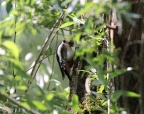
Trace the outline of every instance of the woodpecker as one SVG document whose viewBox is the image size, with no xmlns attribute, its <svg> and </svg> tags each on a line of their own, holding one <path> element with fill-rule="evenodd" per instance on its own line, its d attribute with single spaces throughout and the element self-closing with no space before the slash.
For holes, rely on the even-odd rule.
<svg viewBox="0 0 144 114">
<path fill-rule="evenodd" d="M 66 74 L 69 80 L 70 81 L 71 81 L 70 72 L 70 70 L 73 64 L 74 52 L 71 47 L 75 44 L 71 41 L 67 42 L 69 41 L 63 40 L 62 42 L 58 47 L 56 53 L 56 57 L 60 68 L 62 75 L 63 80 L 64 79 Z"/>
</svg>

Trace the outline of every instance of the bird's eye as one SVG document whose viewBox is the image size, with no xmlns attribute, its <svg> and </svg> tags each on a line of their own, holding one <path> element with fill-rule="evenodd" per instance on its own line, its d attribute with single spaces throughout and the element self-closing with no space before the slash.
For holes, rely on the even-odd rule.
<svg viewBox="0 0 144 114">
<path fill-rule="evenodd" d="M 66 43 L 65 39 L 64 41 L 63 39 L 63 43 Z"/>
</svg>

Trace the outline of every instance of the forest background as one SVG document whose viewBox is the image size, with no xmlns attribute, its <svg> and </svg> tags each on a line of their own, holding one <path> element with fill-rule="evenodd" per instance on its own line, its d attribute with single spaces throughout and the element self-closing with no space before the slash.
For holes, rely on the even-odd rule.
<svg viewBox="0 0 144 114">
<path fill-rule="evenodd" d="M 30 113 L 37 114 L 69 114 L 73 113 L 96 114 L 144 114 L 144 82 L 143 84 L 144 76 L 144 19 L 144 5 L 142 0 L 128 0 L 123 1 L 119 0 L 41 0 L 0 0 L 0 113 L 22 113 L 26 114 Z M 67 77 L 63 80 L 55 56 L 57 47 L 64 40 L 72 40 L 75 44 L 75 54 L 74 63 L 71 74 L 72 80 L 70 83 Z"/>
</svg>

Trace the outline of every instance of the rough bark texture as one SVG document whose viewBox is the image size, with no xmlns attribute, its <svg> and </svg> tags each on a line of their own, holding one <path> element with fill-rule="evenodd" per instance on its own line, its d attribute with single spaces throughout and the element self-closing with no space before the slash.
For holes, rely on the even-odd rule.
<svg viewBox="0 0 144 114">
<path fill-rule="evenodd" d="M 115 35 L 114 41 L 116 48 L 121 48 L 121 51 L 119 55 L 120 61 L 120 67 L 123 68 L 131 67 L 134 69 L 122 75 L 115 79 L 116 87 L 117 90 L 126 90 L 135 92 L 140 94 L 142 96 L 139 98 L 132 98 L 124 96 L 121 97 L 118 102 L 119 105 L 132 114 L 144 114 L 144 81 L 144 65 L 143 61 L 144 57 L 144 41 L 143 37 L 144 27 L 144 18 L 143 20 L 144 14 L 144 4 L 142 3 L 136 3 L 132 5 L 132 7 L 131 11 L 139 14 L 143 16 L 139 19 L 135 20 L 136 23 L 135 26 L 133 26 L 123 19 L 123 22 L 122 35 L 120 36 Z"/>
<path fill-rule="evenodd" d="M 70 88 L 70 93 L 69 100 L 70 102 L 73 94 L 77 94 L 80 102 L 82 104 L 84 101 L 86 93 L 85 90 L 85 80 L 88 74 L 86 73 L 81 72 L 80 70 L 84 70 L 84 68 L 87 64 L 86 62 L 79 57 L 75 60 L 75 62 L 73 68 L 72 76 L 72 80 L 69 84 Z"/>
</svg>

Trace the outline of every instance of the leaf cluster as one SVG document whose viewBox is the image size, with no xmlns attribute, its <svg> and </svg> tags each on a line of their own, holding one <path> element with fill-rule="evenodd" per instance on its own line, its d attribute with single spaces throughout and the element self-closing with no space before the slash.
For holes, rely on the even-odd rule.
<svg viewBox="0 0 144 114">
<path fill-rule="evenodd" d="M 126 2 L 117 2 L 102 0 L 89 0 L 85 3 L 81 2 L 84 0 L 77 0 L 9 0 L 5 0 L 0 3 L 0 5 L 6 8 L 7 14 L 3 16 L 0 22 L 0 99 L 0 105 L 7 106 L 13 111 L 13 110 L 17 109 L 16 113 L 39 113 L 50 114 L 54 113 L 67 114 L 71 113 L 65 109 L 70 107 L 74 113 L 83 113 L 85 109 L 90 112 L 98 110 L 106 114 L 108 105 L 107 104 L 109 97 L 111 101 L 111 113 L 117 113 L 122 110 L 115 103 L 119 98 L 123 94 L 130 97 L 139 97 L 138 94 L 128 91 L 116 91 L 110 94 L 111 80 L 128 71 L 124 68 L 120 70 L 118 55 L 120 49 L 115 50 L 113 42 L 109 40 L 109 30 L 105 27 L 109 22 L 109 16 L 112 9 L 114 11 L 115 21 L 120 19 L 120 25 L 123 17 L 131 23 L 133 24 L 133 18 L 137 18 L 140 16 L 129 13 L 130 5 Z M 63 85 L 57 80 L 51 77 L 55 75 L 60 77 L 54 69 L 54 56 L 58 40 L 58 39 L 62 37 L 67 40 L 72 39 L 77 46 L 75 57 L 80 57 L 85 60 L 88 64 L 82 71 L 87 72 L 92 72 L 91 81 L 91 88 L 96 92 L 96 96 L 90 96 L 89 98 L 88 105 L 82 110 L 79 102 L 78 97 L 75 93 L 69 103 L 68 97 L 71 90 L 64 89 L 61 85 Z M 33 58 L 36 63 L 41 65 L 36 68 L 33 64 L 28 71 L 32 70 L 36 72 L 37 77 L 33 77 L 32 73 L 28 73 L 26 67 L 33 55 L 32 50 L 33 47 L 39 49 L 35 51 L 37 57 Z M 35 41 L 40 42 L 44 39 L 40 36 L 36 39 L 27 36 L 33 34 L 34 37 L 39 34 L 44 34 L 40 31 L 48 31 L 46 41 L 39 46 L 35 44 Z M 25 50 L 17 40 L 23 37 L 29 51 L 25 54 L 23 50 Z M 44 63 L 45 58 L 48 58 L 48 65 Z M 42 78 L 45 85 L 41 88 L 41 82 Z M 0 112 L 5 111 L 0 106 Z M 36 61 L 36 58 L 43 58 L 41 59 Z M 30 87 L 29 82 L 33 82 Z M 28 45 L 30 40 L 31 45 Z M 20 55 L 25 55 L 25 57 L 24 57 Z"/>
</svg>

